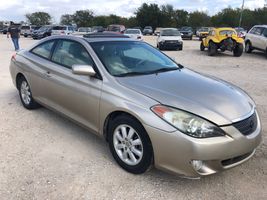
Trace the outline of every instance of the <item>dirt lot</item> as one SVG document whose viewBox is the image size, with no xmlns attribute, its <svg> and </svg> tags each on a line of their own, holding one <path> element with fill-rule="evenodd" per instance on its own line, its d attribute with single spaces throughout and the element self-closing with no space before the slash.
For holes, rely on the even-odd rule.
<svg viewBox="0 0 267 200">
<path fill-rule="evenodd" d="M 267 59 L 263 53 L 257 52 L 250 55 L 245 54 L 239 58 L 234 57 L 229 53 L 220 54 L 216 57 L 209 57 L 206 52 L 199 52 L 199 41 L 184 41 L 184 50 L 180 52 L 174 51 L 165 52 L 172 57 L 176 57 L 176 61 L 191 69 L 204 73 L 216 76 L 233 83 L 247 91 L 256 102 L 261 117 L 263 130 L 263 142 L 258 149 L 254 157 L 242 165 L 222 173 L 197 180 L 183 179 L 154 169 L 142 175 L 132 175 L 122 170 L 114 161 L 105 142 L 101 139 L 55 113 L 44 108 L 33 111 L 25 110 L 21 105 L 17 92 L 12 83 L 9 73 L 9 60 L 14 51 L 10 40 L 4 35 L 0 35 L 0 169 L 0 199 L 26 199 L 54 199 L 58 200 L 75 199 L 210 199 L 214 200 L 219 199 L 251 199 L 256 200 L 267 199 L 267 70 Z M 29 38 L 21 38 L 21 48 L 27 48 L 36 41 Z M 148 36 L 144 39 L 155 46 L 155 37 Z"/>
</svg>

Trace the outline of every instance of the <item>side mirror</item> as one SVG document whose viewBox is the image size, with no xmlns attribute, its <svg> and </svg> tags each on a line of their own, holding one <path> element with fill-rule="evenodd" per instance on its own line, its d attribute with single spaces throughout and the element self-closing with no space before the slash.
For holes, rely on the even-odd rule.
<svg viewBox="0 0 267 200">
<path fill-rule="evenodd" d="M 73 64 L 72 69 L 73 74 L 82 75 L 94 76 L 96 73 L 92 66 L 88 65 L 74 65 Z"/>
</svg>

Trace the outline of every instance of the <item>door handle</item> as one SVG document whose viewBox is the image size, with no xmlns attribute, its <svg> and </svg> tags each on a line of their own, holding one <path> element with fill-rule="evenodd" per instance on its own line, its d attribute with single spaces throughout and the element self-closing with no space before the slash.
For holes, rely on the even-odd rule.
<svg viewBox="0 0 267 200">
<path fill-rule="evenodd" d="M 44 74 L 45 77 L 50 78 L 51 76 L 51 75 L 50 71 L 46 71 Z"/>
</svg>

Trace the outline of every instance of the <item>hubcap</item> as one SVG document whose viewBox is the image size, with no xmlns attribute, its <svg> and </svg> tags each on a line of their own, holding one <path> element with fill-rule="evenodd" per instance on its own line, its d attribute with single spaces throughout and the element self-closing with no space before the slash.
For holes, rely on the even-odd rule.
<svg viewBox="0 0 267 200">
<path fill-rule="evenodd" d="M 114 148 L 117 154 L 121 160 L 125 163 L 129 165 L 137 165 L 141 160 L 143 156 L 143 145 L 139 135 L 138 134 L 131 126 L 127 125 L 124 124 L 117 127 L 114 132 L 113 137 L 113 142 Z"/>
<path fill-rule="evenodd" d="M 25 81 L 24 80 L 21 84 L 21 86 L 20 91 L 23 102 L 27 105 L 30 103 L 31 99 L 31 95 L 29 86 L 27 82 Z"/>
</svg>

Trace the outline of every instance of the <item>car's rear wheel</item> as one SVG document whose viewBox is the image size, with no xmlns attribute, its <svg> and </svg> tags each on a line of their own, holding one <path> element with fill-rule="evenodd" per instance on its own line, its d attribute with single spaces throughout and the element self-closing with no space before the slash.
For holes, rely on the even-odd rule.
<svg viewBox="0 0 267 200">
<path fill-rule="evenodd" d="M 183 50 L 183 46 L 181 46 L 177 49 L 181 51 Z"/>
<path fill-rule="evenodd" d="M 247 53 L 251 53 L 253 49 L 251 44 L 252 43 L 248 41 L 247 43 L 246 41 L 245 48 L 245 52 Z"/>
<path fill-rule="evenodd" d="M 213 56 L 217 54 L 217 45 L 213 42 L 211 41 L 209 44 L 208 50 L 208 54 L 209 56 Z"/>
<path fill-rule="evenodd" d="M 109 140 L 108 138 L 110 150 L 114 158 L 119 165 L 128 172 L 136 174 L 140 174 L 146 172 L 150 167 L 152 163 L 153 156 L 153 152 L 151 143 L 149 138 L 145 130 L 141 124 L 134 118 L 127 115 L 121 115 L 112 120 L 108 130 L 109 136 Z"/>
<path fill-rule="evenodd" d="M 205 50 L 205 45 L 204 47 L 203 40 L 200 45 L 200 50 L 203 51 Z"/>
<path fill-rule="evenodd" d="M 22 103 L 25 108 L 30 109 L 35 109 L 41 106 L 33 99 L 31 90 L 29 85 L 27 81 L 24 77 L 21 77 L 18 81 L 18 85 L 19 95 Z"/>
<path fill-rule="evenodd" d="M 233 51 L 234 56 L 236 57 L 240 57 L 242 55 L 243 51 L 243 44 L 239 44 L 241 43 L 237 44 Z"/>
</svg>

